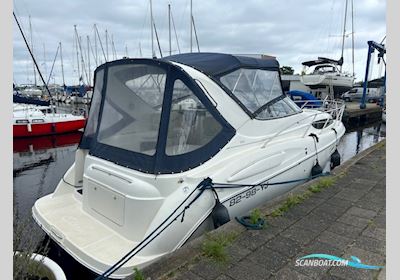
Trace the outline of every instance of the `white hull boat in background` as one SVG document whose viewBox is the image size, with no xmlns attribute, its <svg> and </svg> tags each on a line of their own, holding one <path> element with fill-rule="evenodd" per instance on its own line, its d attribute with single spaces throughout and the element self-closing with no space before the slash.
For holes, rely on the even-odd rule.
<svg viewBox="0 0 400 280">
<path fill-rule="evenodd" d="M 336 97 L 340 97 L 342 93 L 349 91 L 353 87 L 354 83 L 354 76 L 347 73 L 343 73 L 336 67 L 342 62 L 340 61 L 324 58 L 319 57 L 318 60 L 303 62 L 303 65 L 309 67 L 313 68 L 311 73 L 301 75 L 301 82 L 312 89 L 322 89 L 327 88 L 333 90 L 332 94 Z"/>
<path fill-rule="evenodd" d="M 192 237 L 245 213 L 268 200 L 288 191 L 311 176 L 314 167 L 328 168 L 345 129 L 341 121 L 344 103 L 324 101 L 321 107 L 314 109 L 301 109 L 282 93 L 278 62 L 274 59 L 263 59 L 212 53 L 189 53 L 160 59 L 125 59 L 106 63 L 97 69 L 92 103 L 86 128 L 77 152 L 75 162 L 66 173 L 54 192 L 37 200 L 33 208 L 33 218 L 53 240 L 80 263 L 97 273 L 112 278 L 122 278 L 133 273 L 133 267 L 142 268 L 180 247 Z"/>
</svg>

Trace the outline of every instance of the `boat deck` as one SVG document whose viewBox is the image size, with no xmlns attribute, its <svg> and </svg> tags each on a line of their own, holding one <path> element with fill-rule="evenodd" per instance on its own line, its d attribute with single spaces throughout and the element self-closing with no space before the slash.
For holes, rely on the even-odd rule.
<svg viewBox="0 0 400 280">
<path fill-rule="evenodd" d="M 67 249 L 72 256 L 84 264 L 92 264 L 96 261 L 103 268 L 102 272 L 112 265 L 132 249 L 137 243 L 127 239 L 113 231 L 88 215 L 82 210 L 80 201 L 71 193 L 53 198 L 49 195 L 37 201 L 33 209 L 33 214 L 36 220 L 41 224 L 46 225 L 43 229 L 51 229 L 48 233 L 62 248 Z M 129 266 L 130 261 L 125 265 Z"/>
</svg>

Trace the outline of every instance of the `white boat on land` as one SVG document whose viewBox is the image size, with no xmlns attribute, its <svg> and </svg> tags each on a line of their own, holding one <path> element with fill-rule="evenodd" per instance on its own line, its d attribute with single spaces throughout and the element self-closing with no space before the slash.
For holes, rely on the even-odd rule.
<svg viewBox="0 0 400 280">
<path fill-rule="evenodd" d="M 341 94 L 349 90 L 353 87 L 355 77 L 354 68 L 354 39 L 353 16 L 353 1 L 351 1 L 351 25 L 352 33 L 351 31 L 352 41 L 352 63 L 353 69 L 352 74 L 346 73 L 342 71 L 342 68 L 344 60 L 344 52 L 346 33 L 347 23 L 348 7 L 349 1 L 345 0 L 345 6 L 342 38 L 341 49 L 341 56 L 339 60 L 329 59 L 331 58 L 320 57 L 316 60 L 307 61 L 302 63 L 303 66 L 310 67 L 311 72 L 307 74 L 304 70 L 301 79 L 302 83 L 312 89 L 327 89 L 331 97 L 339 98 Z M 339 65 L 340 69 L 337 69 Z"/>
<path fill-rule="evenodd" d="M 343 93 L 350 90 L 353 86 L 354 82 L 354 76 L 347 73 L 342 73 L 337 67 L 337 65 L 340 65 L 340 62 L 333 60 L 321 57 L 316 60 L 303 62 L 303 65 L 311 68 L 311 74 L 305 74 L 301 76 L 301 82 L 312 89 L 325 88 L 332 88 L 335 97 L 339 97 Z"/>
<path fill-rule="evenodd" d="M 226 222 L 291 189 L 329 166 L 338 164 L 337 144 L 346 131 L 341 120 L 345 104 L 326 100 L 316 109 L 301 109 L 282 93 L 278 62 L 274 59 L 263 59 L 212 53 L 189 53 L 158 59 L 124 59 L 106 63 L 96 69 L 94 91 L 87 125 L 76 154 L 75 162 L 65 174 L 54 192 L 37 200 L 32 209 L 34 219 L 56 243 L 79 262 L 96 273 L 112 278 L 121 278 L 133 273 L 133 267 L 142 268 L 180 247 L 192 237 Z"/>
</svg>

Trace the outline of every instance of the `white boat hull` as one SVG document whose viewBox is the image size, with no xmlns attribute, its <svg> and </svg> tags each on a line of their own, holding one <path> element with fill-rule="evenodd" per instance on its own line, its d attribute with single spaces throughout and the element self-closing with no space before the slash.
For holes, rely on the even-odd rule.
<svg viewBox="0 0 400 280">
<path fill-rule="evenodd" d="M 91 156 L 86 156 L 83 195 L 79 194 L 75 188 L 61 181 L 54 193 L 38 200 L 33 207 L 33 216 L 51 238 L 83 265 L 100 274 L 106 270 L 132 249 L 163 221 L 177 205 L 186 198 L 202 179 L 208 176 L 218 183 L 242 184 L 248 182 L 278 182 L 295 180 L 309 177 L 316 160 L 313 137 L 306 137 L 301 140 L 272 142 L 262 149 L 261 144 L 248 150 L 245 158 L 242 152 L 235 153 L 216 164 L 183 174 L 161 176 L 155 181 L 145 174 L 137 172 L 134 176 L 123 168 Z M 122 278 L 132 273 L 134 267 L 144 267 L 160 257 L 173 251 L 182 246 L 196 230 L 209 216 L 213 208 L 215 199 L 211 191 L 206 191 L 185 213 L 184 222 L 180 217 L 137 255 L 111 276 L 111 278 Z M 231 219 L 244 214 L 250 210 L 267 201 L 288 191 L 301 182 L 251 188 L 247 187 L 217 190 L 220 200 L 227 208 Z M 331 127 L 325 129 L 325 133 L 321 133 L 317 144 L 319 164 L 323 167 L 329 165 L 331 155 L 336 148 L 336 137 Z M 65 174 L 65 181 L 69 182 L 74 181 L 75 165 Z M 340 121 L 333 126 L 338 132 L 338 140 L 346 131 Z M 162 194 L 159 190 L 164 188 L 166 193 Z M 120 178 L 116 185 L 115 178 Z M 181 178 L 185 183 L 178 183 Z M 304 141 L 301 145 L 296 141 Z"/>
<path fill-rule="evenodd" d="M 331 87 L 332 85 L 335 95 L 338 95 L 345 92 L 349 90 L 353 87 L 354 78 L 350 76 L 344 76 L 335 74 L 333 75 L 323 74 L 325 75 L 310 74 L 301 76 L 301 81 L 304 85 L 308 86 L 313 89 Z"/>
</svg>

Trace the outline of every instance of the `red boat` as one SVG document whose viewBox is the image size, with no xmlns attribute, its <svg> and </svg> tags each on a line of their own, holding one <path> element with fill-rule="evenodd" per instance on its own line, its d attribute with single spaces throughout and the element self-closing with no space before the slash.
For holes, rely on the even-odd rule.
<svg viewBox="0 0 400 280">
<path fill-rule="evenodd" d="M 50 106 L 37 106 L 21 104 L 14 104 L 13 117 L 13 137 L 27 137 L 44 135 L 59 134 L 75 131 L 84 128 L 86 119 L 82 116 L 77 116 L 70 114 L 53 113 Z"/>
</svg>

